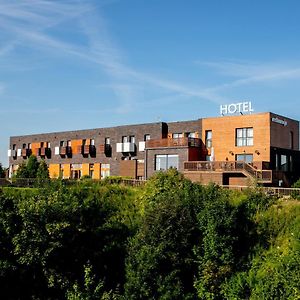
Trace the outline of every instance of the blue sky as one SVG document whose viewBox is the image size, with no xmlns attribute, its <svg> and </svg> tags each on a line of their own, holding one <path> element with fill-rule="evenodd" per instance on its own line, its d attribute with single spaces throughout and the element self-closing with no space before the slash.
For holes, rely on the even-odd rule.
<svg viewBox="0 0 300 300">
<path fill-rule="evenodd" d="M 0 116 L 1 120 L 0 135 L 0 162 L 7 166 L 7 152 L 9 136 L 46 132 L 102 127 L 124 124 L 192 119 L 219 115 L 219 104 L 251 100 L 256 112 L 271 111 L 299 120 L 300 70 L 300 1 L 259 0 L 208 0 L 106 0 L 82 1 L 0 0 Z"/>
</svg>

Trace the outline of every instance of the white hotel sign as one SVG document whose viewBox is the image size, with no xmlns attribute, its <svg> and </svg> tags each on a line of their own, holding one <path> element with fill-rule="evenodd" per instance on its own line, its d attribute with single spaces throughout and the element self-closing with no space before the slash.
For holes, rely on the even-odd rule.
<svg viewBox="0 0 300 300">
<path fill-rule="evenodd" d="M 220 114 L 222 115 L 231 114 L 246 113 L 250 113 L 254 111 L 252 107 L 252 103 L 248 101 L 249 102 L 243 102 L 230 104 L 220 105 Z"/>
</svg>

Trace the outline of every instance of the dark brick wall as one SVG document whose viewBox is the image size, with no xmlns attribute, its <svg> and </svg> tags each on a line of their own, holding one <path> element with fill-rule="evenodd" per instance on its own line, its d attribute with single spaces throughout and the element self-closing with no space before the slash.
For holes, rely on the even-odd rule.
<svg viewBox="0 0 300 300">
<path fill-rule="evenodd" d="M 10 149 L 12 149 L 12 145 L 15 144 L 17 149 L 22 148 L 23 143 L 46 142 L 50 142 L 51 148 L 51 158 L 45 158 L 46 163 L 63 164 L 90 163 L 95 163 L 99 162 L 103 164 L 110 164 L 111 171 L 111 175 L 119 175 L 120 162 L 124 154 L 116 152 L 116 143 L 122 142 L 122 136 L 134 135 L 136 142 L 136 153 L 130 158 L 144 159 L 144 152 L 139 152 L 139 142 L 144 140 L 144 135 L 149 133 L 152 139 L 161 139 L 164 131 L 167 125 L 161 122 L 159 123 L 155 123 L 132 125 L 120 126 L 108 128 L 100 128 L 96 129 L 72 131 L 30 135 L 26 136 L 16 136 L 10 138 Z M 66 157 L 64 158 L 59 155 L 54 155 L 54 149 L 59 146 L 61 140 L 67 141 L 68 140 L 74 140 L 78 139 L 95 139 L 96 157 L 84 157 L 80 154 L 73 154 L 71 158 Z M 104 153 L 100 153 L 99 146 L 105 142 L 105 137 L 110 137 L 112 149 L 112 153 L 111 157 L 106 157 Z M 24 160 L 21 156 L 14 160 L 11 156 L 9 160 L 10 165 L 16 165 L 21 164 Z"/>
<path fill-rule="evenodd" d="M 152 176 L 155 172 L 155 155 L 172 154 L 177 154 L 179 157 L 179 166 L 178 170 L 183 173 L 184 167 L 184 162 L 188 160 L 188 147 L 183 147 L 181 148 L 171 148 L 151 149 L 147 149 L 146 152 L 146 163 L 145 167 L 147 171 L 146 178 L 148 178 Z"/>
<path fill-rule="evenodd" d="M 168 123 L 168 132 L 171 133 L 182 133 L 193 132 L 197 132 L 199 133 L 199 137 L 201 138 L 202 128 L 202 123 L 201 119 L 197 119 L 199 120 L 185 121 L 172 122 Z"/>
</svg>

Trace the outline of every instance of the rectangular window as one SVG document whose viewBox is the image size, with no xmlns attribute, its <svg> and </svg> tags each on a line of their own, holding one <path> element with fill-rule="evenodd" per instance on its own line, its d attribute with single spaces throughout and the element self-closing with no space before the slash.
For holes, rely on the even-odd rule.
<svg viewBox="0 0 300 300">
<path fill-rule="evenodd" d="M 280 170 L 283 171 L 288 171 L 288 160 L 287 155 L 280 155 Z"/>
<path fill-rule="evenodd" d="M 135 143 L 135 136 L 130 136 L 129 139 L 130 144 L 131 143 Z"/>
<path fill-rule="evenodd" d="M 70 147 L 71 147 L 71 140 L 68 140 L 67 142 L 67 146 Z"/>
<path fill-rule="evenodd" d="M 145 134 L 144 137 L 144 141 L 146 141 L 150 140 L 150 134 Z"/>
<path fill-rule="evenodd" d="M 194 132 L 188 132 L 190 133 L 186 133 L 186 137 L 191 138 L 196 138 L 196 133 Z"/>
<path fill-rule="evenodd" d="M 207 148 L 211 148 L 212 146 L 212 130 L 206 130 L 205 133 L 205 144 Z"/>
<path fill-rule="evenodd" d="M 93 139 L 90 140 L 90 145 L 94 146 L 95 144 L 95 140 Z"/>
<path fill-rule="evenodd" d="M 178 169 L 178 161 L 179 163 L 178 155 L 171 155 L 165 154 L 167 155 L 156 155 L 155 158 L 155 170 L 159 171 L 160 170 L 166 170 L 172 167 Z"/>
<path fill-rule="evenodd" d="M 65 142 L 64 141 L 60 141 L 60 147 L 64 147 L 65 146 Z"/>
<path fill-rule="evenodd" d="M 172 137 L 174 138 L 172 139 L 181 138 L 183 137 L 183 133 L 173 133 Z"/>
<path fill-rule="evenodd" d="M 110 145 L 110 137 L 106 137 L 105 139 L 105 143 L 106 145 Z"/>
<path fill-rule="evenodd" d="M 122 143 L 126 143 L 129 142 L 128 136 L 123 136 L 122 139 Z"/>
<path fill-rule="evenodd" d="M 31 147 L 31 143 L 28 143 L 28 149 L 29 149 L 33 148 Z"/>
<path fill-rule="evenodd" d="M 22 146 L 23 149 L 26 149 L 26 145 L 25 142 Z"/>
<path fill-rule="evenodd" d="M 237 154 L 236 157 L 236 161 L 242 161 L 246 163 L 252 163 L 253 161 L 253 154 Z"/>
<path fill-rule="evenodd" d="M 110 176 L 110 164 L 101 164 L 101 177 L 102 179 L 106 177 Z"/>
<path fill-rule="evenodd" d="M 12 150 L 16 150 L 16 144 L 13 144 Z"/>
<path fill-rule="evenodd" d="M 236 146 L 253 146 L 253 128 L 237 128 L 236 131 Z"/>
</svg>

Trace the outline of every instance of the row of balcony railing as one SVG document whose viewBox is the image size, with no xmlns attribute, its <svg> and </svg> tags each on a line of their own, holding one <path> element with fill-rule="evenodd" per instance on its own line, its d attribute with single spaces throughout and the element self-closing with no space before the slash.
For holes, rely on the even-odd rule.
<svg viewBox="0 0 300 300">
<path fill-rule="evenodd" d="M 272 170 L 263 170 L 257 169 L 250 164 L 243 161 L 190 161 L 184 163 L 184 171 L 210 171 L 233 172 L 243 172 L 261 182 L 272 182 Z"/>
<path fill-rule="evenodd" d="M 168 139 L 168 138 L 143 141 L 139 142 L 138 147 L 139 151 L 143 151 L 147 148 L 162 148 L 166 147 L 170 148 L 175 147 L 201 147 L 201 140 L 197 138 L 190 138 L 186 137 L 184 138 L 180 138 Z M 74 147 L 70 146 L 65 146 L 55 147 L 54 155 L 70 156 L 74 153 L 85 155 L 96 155 L 96 145 L 79 145 Z M 19 149 L 8 150 L 8 156 L 16 158 L 17 157 L 27 157 L 32 154 L 43 157 L 47 157 L 51 155 L 51 149 L 48 147 L 43 147 L 35 149 L 33 153 L 32 149 L 25 148 Z M 137 151 L 137 145 L 132 142 L 125 142 L 121 143 L 116 143 L 116 153 L 133 153 Z M 107 155 L 111 154 L 112 149 L 110 144 L 103 144 L 99 146 L 99 152 Z"/>
</svg>

